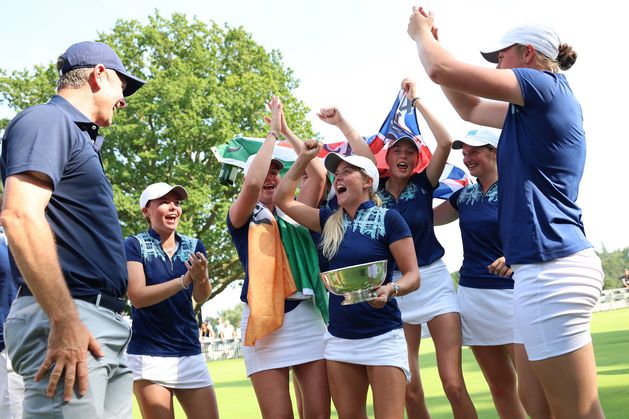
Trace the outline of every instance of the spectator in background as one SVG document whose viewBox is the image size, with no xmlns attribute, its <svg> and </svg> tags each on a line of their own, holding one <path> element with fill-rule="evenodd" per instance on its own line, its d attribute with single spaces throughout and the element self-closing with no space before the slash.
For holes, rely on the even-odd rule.
<svg viewBox="0 0 629 419">
<path fill-rule="evenodd" d="M 224 323 L 222 318 L 219 318 L 217 324 L 215 328 L 215 336 L 221 339 L 222 334 L 224 326 Z"/>
<path fill-rule="evenodd" d="M 235 333 L 235 329 L 233 325 L 231 325 L 230 321 L 226 319 L 220 336 L 221 340 L 226 341 L 233 341 L 236 336 Z"/>
<path fill-rule="evenodd" d="M 204 322 L 201 324 L 200 333 L 200 341 L 203 342 L 209 342 L 214 340 L 215 336 L 213 329 L 208 323 L 209 322 Z"/>
<path fill-rule="evenodd" d="M 621 281 L 624 287 L 629 288 L 629 269 L 625 269 L 624 272 L 623 276 L 620 277 Z"/>
</svg>

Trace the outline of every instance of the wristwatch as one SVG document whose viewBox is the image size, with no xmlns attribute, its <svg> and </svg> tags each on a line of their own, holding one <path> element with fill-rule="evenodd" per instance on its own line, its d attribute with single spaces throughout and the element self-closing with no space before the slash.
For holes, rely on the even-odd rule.
<svg viewBox="0 0 629 419">
<path fill-rule="evenodd" d="M 396 297 L 397 296 L 399 295 L 400 288 L 398 284 L 394 282 L 392 282 L 393 291 L 392 296 Z"/>
</svg>

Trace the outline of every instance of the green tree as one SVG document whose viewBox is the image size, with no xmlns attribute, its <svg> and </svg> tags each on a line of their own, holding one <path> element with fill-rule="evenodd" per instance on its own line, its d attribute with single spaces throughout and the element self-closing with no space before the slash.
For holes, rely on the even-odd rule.
<svg viewBox="0 0 629 419">
<path fill-rule="evenodd" d="M 242 270 L 226 229 L 225 221 L 228 208 L 238 191 L 237 187 L 221 185 L 218 180 L 219 165 L 210 151 L 211 147 L 225 142 L 239 133 L 263 137 L 268 129 L 264 124 L 265 102 L 272 92 L 282 98 L 289 124 L 297 134 L 305 137 L 312 136 L 311 126 L 304 118 L 309 109 L 291 93 L 299 86 L 291 70 L 284 67 L 281 54 L 277 50 L 266 51 L 241 27 L 220 26 L 213 22 L 206 23 L 177 13 L 166 19 L 156 12 L 145 25 L 135 20 L 119 20 L 110 33 L 99 33 L 100 41 L 106 42 L 115 49 L 130 72 L 144 78 L 149 83 L 128 99 L 128 109 L 115 113 L 115 125 L 103 130 L 106 139 L 102 151 L 103 164 L 112 184 L 124 235 L 133 234 L 147 228 L 138 206 L 139 195 L 147 184 L 159 181 L 185 185 L 191 196 L 185 203 L 179 231 L 202 239 L 208 249 L 209 271 L 215 296 L 234 280 L 242 277 Z M 0 68 L 0 101 L 17 111 L 34 104 L 44 102 L 53 94 L 57 77 L 53 62 L 46 66 L 37 66 L 32 70 L 15 71 L 9 75 Z M 0 121 L 0 128 L 6 127 L 8 120 Z"/>
<path fill-rule="evenodd" d="M 243 309 L 243 304 L 238 304 L 233 307 L 234 308 L 223 310 L 219 313 L 218 317 L 224 320 L 228 320 L 235 328 L 239 328 L 242 317 Z"/>
<path fill-rule="evenodd" d="M 600 258 L 605 276 L 604 285 L 604 289 L 616 288 L 620 288 L 624 287 L 621 280 L 625 269 L 629 269 L 629 247 L 628 247 L 610 252 L 603 247 L 601 251 L 597 253 Z"/>
</svg>

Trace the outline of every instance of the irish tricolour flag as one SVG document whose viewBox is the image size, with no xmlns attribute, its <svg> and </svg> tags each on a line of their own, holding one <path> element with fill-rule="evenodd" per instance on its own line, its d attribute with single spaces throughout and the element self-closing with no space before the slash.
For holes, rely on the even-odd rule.
<svg viewBox="0 0 629 419">
<path fill-rule="evenodd" d="M 245 164 L 249 156 L 256 154 L 260 148 L 264 140 L 260 138 L 246 137 L 238 135 L 225 144 L 210 148 L 216 158 L 220 163 L 238 167 L 244 169 Z M 296 159 L 297 155 L 287 141 L 282 141 L 277 144 L 274 150 L 273 157 L 280 160 L 284 163 L 284 167 L 282 174 L 287 171 Z"/>
</svg>

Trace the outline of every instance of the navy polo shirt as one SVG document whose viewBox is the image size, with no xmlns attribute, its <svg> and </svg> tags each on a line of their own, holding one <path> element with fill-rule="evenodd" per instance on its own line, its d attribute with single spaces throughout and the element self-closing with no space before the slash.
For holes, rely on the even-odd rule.
<svg viewBox="0 0 629 419">
<path fill-rule="evenodd" d="M 228 211 L 226 222 L 231 238 L 238 255 L 245 275 L 240 297 L 241 301 L 247 303 L 248 284 L 249 280 L 248 259 L 248 238 L 249 226 L 251 219 L 247 221 L 244 225 L 239 228 L 233 227 Z M 285 313 L 289 312 L 298 306 L 300 302 L 299 300 L 285 300 Z"/>
<path fill-rule="evenodd" d="M 72 296 L 82 296 L 103 293 L 120 298 L 126 293 L 127 273 L 123 239 L 119 221 L 113 201 L 113 190 L 104 172 L 97 149 L 103 139 L 98 134 L 98 127 L 70 103 L 60 96 L 54 96 L 48 103 L 30 107 L 19 114 L 11 121 L 4 134 L 0 164 L 0 173 L 4 184 L 7 177 L 30 171 L 43 173 L 51 180 L 53 191 L 45 212 L 47 220 L 54 234 L 57 253 L 62 271 Z M 12 271 L 21 285 L 26 284 L 12 260 Z"/>
<path fill-rule="evenodd" d="M 382 178 L 377 192 L 386 208 L 392 208 L 398 211 L 406 222 L 411 231 L 419 266 L 426 266 L 441 258 L 444 254 L 444 250 L 437 239 L 434 232 L 434 222 L 433 218 L 432 195 L 436 187 L 431 185 L 424 170 L 423 172 L 413 174 L 397 200 L 385 188 L 388 178 Z"/>
<path fill-rule="evenodd" d="M 4 350 L 5 347 L 3 335 L 3 325 L 8 315 L 12 302 L 16 296 L 17 288 L 12 275 L 9 263 L 9 253 L 5 235 L 2 227 L 0 227 L 0 351 Z"/>
<path fill-rule="evenodd" d="M 464 255 L 463 263 L 459 272 L 459 285 L 472 288 L 495 289 L 512 289 L 514 284 L 511 278 L 503 277 L 489 273 L 488 266 L 498 258 L 503 256 L 498 224 L 498 182 L 496 182 L 483 194 L 481 183 L 475 183 L 457 191 L 450 196 L 449 203 L 459 212 L 459 225 L 461 231 Z"/>
<path fill-rule="evenodd" d="M 132 307 L 132 337 L 127 350 L 129 354 L 174 357 L 197 355 L 201 353 L 197 324 L 192 303 L 193 284 L 187 289 L 182 289 L 170 297 L 154 305 L 138 309 Z M 206 250 L 201 240 L 175 233 L 177 248 L 171 259 L 164 253 L 159 236 L 153 229 L 127 238 L 125 242 L 127 260 L 142 263 L 147 286 L 164 283 L 185 274 L 187 270 L 184 263 L 192 253 L 200 252 L 206 255 Z"/>
<path fill-rule="evenodd" d="M 411 232 L 401 216 L 397 211 L 378 207 L 371 201 L 367 201 L 360 205 L 352 221 L 344 212 L 343 217 L 344 235 L 337 253 L 333 258 L 328 261 L 330 270 L 386 259 L 388 262 L 385 283 L 391 282 L 394 260 L 389 248 L 390 245 L 399 240 L 411 236 Z M 374 308 L 366 302 L 342 306 L 343 297 L 329 293 L 329 319 L 328 332 L 334 336 L 346 339 L 359 339 L 377 336 L 402 327 L 402 322 L 400 312 L 396 300 L 392 299 L 381 309 Z M 336 211 L 328 208 L 321 208 L 319 214 L 322 230 L 329 217 Z"/>
<path fill-rule="evenodd" d="M 538 263 L 570 255 L 592 246 L 585 237 L 580 208 L 575 203 L 585 163 L 586 147 L 582 111 L 564 75 L 531 69 L 513 69 L 521 89 L 525 106 L 510 104 L 501 134 L 497 156 L 499 177 L 501 184 L 499 191 L 499 221 L 504 253 L 509 264 L 521 264 Z"/>
</svg>

